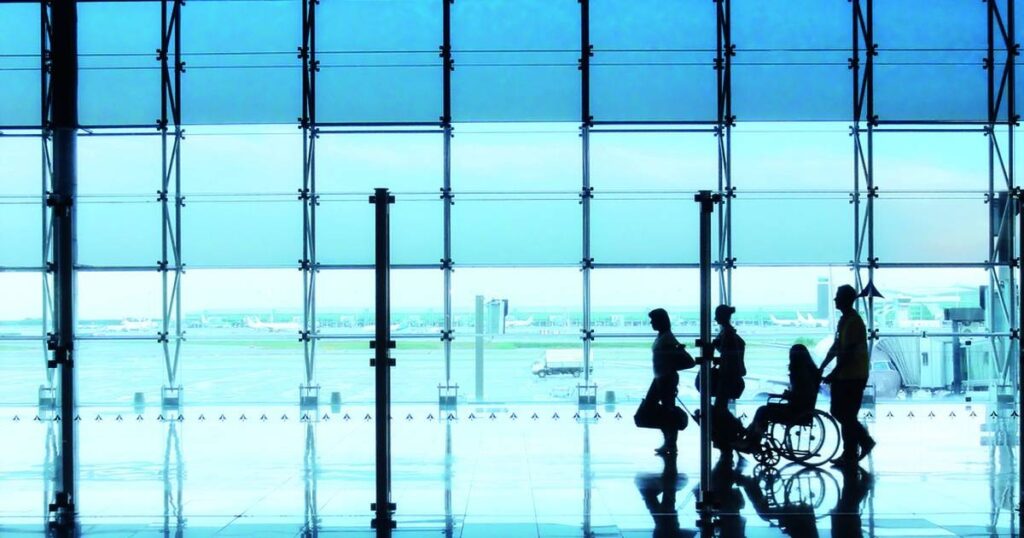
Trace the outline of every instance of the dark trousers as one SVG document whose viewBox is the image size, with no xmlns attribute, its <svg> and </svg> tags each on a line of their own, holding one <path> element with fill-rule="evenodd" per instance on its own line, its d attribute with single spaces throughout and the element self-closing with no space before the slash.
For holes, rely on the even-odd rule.
<svg viewBox="0 0 1024 538">
<path fill-rule="evenodd" d="M 648 392 L 648 398 L 652 398 L 660 404 L 665 409 L 672 409 L 675 405 L 675 400 L 678 390 L 679 377 L 677 373 L 672 372 L 655 378 Z M 668 447 L 675 447 L 678 435 L 678 430 L 674 427 L 662 429 L 664 440 L 664 444 Z"/>
<path fill-rule="evenodd" d="M 777 423 L 788 424 L 793 422 L 797 419 L 798 411 L 791 405 L 787 403 L 770 403 L 758 408 L 748 430 L 748 435 L 755 440 L 760 440 L 764 435 L 767 429 L 769 423 Z"/>
<path fill-rule="evenodd" d="M 831 401 L 830 412 L 840 425 L 843 439 L 843 456 L 855 458 L 858 456 L 858 447 L 862 447 L 871 438 L 866 429 L 859 421 L 857 416 L 860 409 L 867 380 L 834 380 L 831 384 Z"/>
</svg>

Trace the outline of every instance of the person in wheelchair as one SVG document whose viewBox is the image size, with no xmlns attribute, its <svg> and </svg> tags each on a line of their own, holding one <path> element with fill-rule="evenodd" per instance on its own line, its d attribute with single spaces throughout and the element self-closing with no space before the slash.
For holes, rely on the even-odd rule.
<svg viewBox="0 0 1024 538">
<path fill-rule="evenodd" d="M 769 402 L 757 410 L 753 420 L 734 445 L 737 450 L 752 451 L 758 446 L 771 423 L 792 424 L 806 416 L 814 410 L 821 381 L 821 375 L 806 346 L 797 343 L 790 348 L 789 357 L 789 372 L 790 388 L 780 395 L 769 395 Z M 774 397 L 781 401 L 771 401 Z"/>
</svg>

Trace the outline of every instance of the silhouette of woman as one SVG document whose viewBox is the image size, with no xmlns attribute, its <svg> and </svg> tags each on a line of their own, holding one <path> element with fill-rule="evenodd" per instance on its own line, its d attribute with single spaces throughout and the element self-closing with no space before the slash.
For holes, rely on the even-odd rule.
<svg viewBox="0 0 1024 538">
<path fill-rule="evenodd" d="M 677 370 L 693 367 L 694 360 L 685 350 L 685 346 L 679 343 L 671 331 L 671 322 L 668 314 L 664 309 L 658 308 L 649 312 L 651 326 L 658 334 L 652 345 L 652 361 L 654 378 L 645 400 L 658 402 L 663 410 L 662 416 L 672 416 L 668 411 L 673 410 L 678 389 L 679 376 Z M 677 453 L 678 428 L 667 420 L 663 429 L 664 444 L 654 451 L 660 455 Z"/>
<path fill-rule="evenodd" d="M 722 457 L 727 460 L 732 458 L 731 443 L 740 432 L 741 426 L 728 410 L 729 402 L 739 398 L 745 387 L 743 378 L 746 374 L 744 359 L 745 343 L 731 323 L 731 318 L 735 311 L 734 307 L 722 304 L 715 309 L 715 320 L 720 326 L 719 334 L 712 342 L 719 355 L 719 365 L 715 370 L 712 385 L 714 399 L 712 411 L 714 422 L 712 442 L 721 452 Z"/>
<path fill-rule="evenodd" d="M 768 404 L 759 408 L 745 434 L 745 438 L 735 446 L 741 450 L 751 450 L 760 442 L 765 433 L 770 422 L 790 423 L 803 414 L 809 412 L 814 408 L 820 386 L 820 374 L 807 348 L 800 343 L 790 347 L 789 358 L 789 372 L 790 388 L 781 395 L 785 402 Z"/>
</svg>

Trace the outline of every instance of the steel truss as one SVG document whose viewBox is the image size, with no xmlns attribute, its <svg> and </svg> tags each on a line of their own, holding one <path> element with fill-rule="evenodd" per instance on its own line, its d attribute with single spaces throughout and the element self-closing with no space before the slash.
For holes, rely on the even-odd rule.
<svg viewBox="0 0 1024 538">
<path fill-rule="evenodd" d="M 161 275 L 162 295 L 162 325 L 158 337 L 164 356 L 166 383 L 161 390 L 161 406 L 180 410 L 182 389 L 177 379 L 178 369 L 184 335 L 182 328 L 181 281 L 184 270 L 181 245 L 182 217 L 181 212 L 184 202 L 181 190 L 181 143 L 183 139 L 180 92 L 184 64 L 181 59 L 181 9 L 185 0 L 161 0 L 161 48 L 156 52 L 161 68 L 161 116 L 157 123 L 161 139 L 161 186 L 158 196 L 162 211 L 162 256 L 157 268 Z"/>
<path fill-rule="evenodd" d="M 451 103 L 451 74 L 454 69 L 451 41 L 451 5 L 455 0 L 441 0 L 442 8 L 442 44 L 440 48 L 440 56 L 442 60 L 442 115 L 440 119 L 443 136 L 443 173 L 441 193 L 443 208 L 443 256 L 439 263 L 443 274 L 443 324 L 441 338 L 443 346 L 445 377 L 443 385 L 439 384 L 439 404 L 450 406 L 456 403 L 458 386 L 451 383 L 451 357 L 453 336 L 452 317 L 451 285 L 453 268 L 451 246 L 451 214 L 454 198 L 451 187 L 451 144 L 453 135 Z"/>
<path fill-rule="evenodd" d="M 851 129 L 854 145 L 853 191 L 851 197 L 854 212 L 854 256 L 852 263 L 857 290 L 862 289 L 869 283 L 873 283 L 874 271 L 878 266 L 878 260 L 874 255 L 873 203 L 878 194 L 874 183 L 873 150 L 874 129 L 879 125 L 877 116 L 874 112 L 874 58 L 878 53 L 873 37 L 873 0 L 852 0 L 852 46 L 849 67 L 852 73 L 853 89 L 853 124 Z M 869 339 L 878 339 L 874 328 L 873 303 L 874 297 L 869 295 L 865 300 Z M 863 278 L 862 269 L 867 269 L 867 283 Z M 862 192 L 866 194 L 866 200 L 861 200 Z M 863 176 L 864 189 L 860 188 Z"/>
<path fill-rule="evenodd" d="M 714 132 L 718 142 L 718 190 L 721 197 L 722 210 L 717 215 L 719 237 L 718 242 L 718 259 L 715 268 L 719 276 L 719 304 L 731 304 L 732 270 L 735 266 L 736 259 L 732 255 L 731 226 L 731 211 L 732 201 L 735 197 L 735 190 L 732 185 L 731 168 L 731 135 L 736 119 L 732 112 L 731 71 L 732 59 L 737 52 L 731 38 L 731 0 L 716 0 L 716 56 L 714 65 L 717 81 L 717 112 Z"/>
<path fill-rule="evenodd" d="M 578 387 L 579 403 L 589 405 L 596 403 L 596 386 L 591 383 L 590 361 L 594 332 L 590 313 L 591 307 L 591 275 L 594 268 L 594 260 L 591 249 L 591 217 L 593 193 L 590 178 L 590 136 L 594 123 L 590 108 L 590 75 L 593 46 L 590 42 L 590 0 L 579 0 L 580 8 L 581 38 L 579 68 L 581 75 L 581 120 L 580 129 L 582 157 L 582 184 L 579 197 L 582 208 L 582 259 L 580 263 L 582 274 L 582 320 L 581 337 L 583 349 L 583 384 Z"/>
<path fill-rule="evenodd" d="M 163 532 L 165 537 L 172 537 L 181 538 L 184 534 L 186 521 L 183 508 L 183 488 L 185 480 L 185 470 L 178 423 L 175 419 L 166 422 L 167 427 L 163 467 L 164 494 L 163 499 Z"/>
<path fill-rule="evenodd" d="M 50 22 L 50 6 L 48 2 L 40 2 L 40 41 L 41 67 L 40 73 L 41 109 L 40 125 L 41 129 L 41 201 L 42 249 L 41 253 L 42 303 L 42 324 L 41 345 L 44 363 L 48 363 L 49 358 L 48 335 L 55 331 L 54 322 L 57 316 L 55 295 L 51 285 L 51 276 L 53 272 L 52 251 L 53 225 L 50 210 L 46 202 L 48 193 L 53 191 L 53 173 L 52 150 L 53 134 L 50 119 L 52 104 L 52 56 L 51 52 L 52 30 Z M 56 388 L 54 384 L 54 369 L 46 367 L 46 391 L 51 407 L 56 401 Z"/>
<path fill-rule="evenodd" d="M 303 275 L 303 326 L 298 338 L 303 342 L 305 373 L 304 384 L 300 385 L 300 407 L 317 407 L 319 400 L 319 385 L 315 383 L 315 364 L 317 340 L 316 301 L 316 278 L 319 268 L 316 253 L 316 216 L 319 199 L 316 188 L 316 170 L 315 155 L 316 141 L 319 136 L 316 115 L 316 75 L 319 70 L 319 62 L 316 58 L 316 12 L 317 0 L 302 0 L 302 44 L 298 51 L 302 64 L 302 115 L 299 120 L 303 135 L 303 182 L 298 196 L 303 205 L 303 257 L 299 262 L 299 269 Z"/>
<path fill-rule="evenodd" d="M 997 338 L 990 338 L 993 354 L 996 359 L 996 388 L 1012 396 L 1019 369 L 1016 359 L 1019 345 L 1017 312 L 1014 307 L 1016 280 L 1013 267 L 1020 264 L 1014 252 L 1014 229 L 1015 204 L 1010 202 L 1011 195 L 1019 199 L 1014 174 L 1014 130 L 1018 121 L 1015 104 L 1015 58 L 1018 49 L 1014 33 L 1014 0 L 987 0 L 987 52 L 984 63 L 987 74 L 987 101 L 988 124 L 985 129 L 989 144 L 989 180 L 987 200 L 990 205 L 989 234 L 990 290 L 989 294 L 988 329 L 993 332 L 1009 331 L 1014 335 L 1008 342 Z"/>
</svg>

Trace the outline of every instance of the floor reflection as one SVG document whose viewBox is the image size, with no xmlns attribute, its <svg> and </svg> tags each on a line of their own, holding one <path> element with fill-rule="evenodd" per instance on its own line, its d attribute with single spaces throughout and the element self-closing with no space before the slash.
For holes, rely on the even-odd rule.
<svg viewBox="0 0 1024 538">
<path fill-rule="evenodd" d="M 855 469 L 809 468 L 795 464 L 765 467 L 748 460 L 718 461 L 711 472 L 716 511 L 710 525 L 697 525 L 696 494 L 697 451 L 682 451 L 678 457 L 656 458 L 625 422 L 586 419 L 438 420 L 423 423 L 404 418 L 397 428 L 395 497 L 400 506 L 398 535 L 489 536 L 677 537 L 814 536 L 850 537 L 906 535 L 1015 537 L 1018 527 L 1018 419 L 1007 414 L 992 416 L 977 407 L 977 418 L 962 422 L 947 418 L 949 410 L 919 421 L 891 419 L 871 425 L 887 443 Z M 371 536 L 368 508 L 373 489 L 372 424 L 361 410 L 349 410 L 352 420 L 280 420 L 240 417 L 283 417 L 287 412 L 217 410 L 205 421 L 130 417 L 83 422 L 82 486 L 81 535 L 194 536 L 243 535 L 316 537 L 341 531 L 353 536 Z M 40 420 L 5 427 L 9 445 L 0 461 L 0 534 L 51 535 L 46 523 L 60 463 L 59 422 Z M 10 464 L 12 454 L 20 456 L 27 464 Z M 437 409 L 410 414 L 426 417 Z"/>
</svg>

